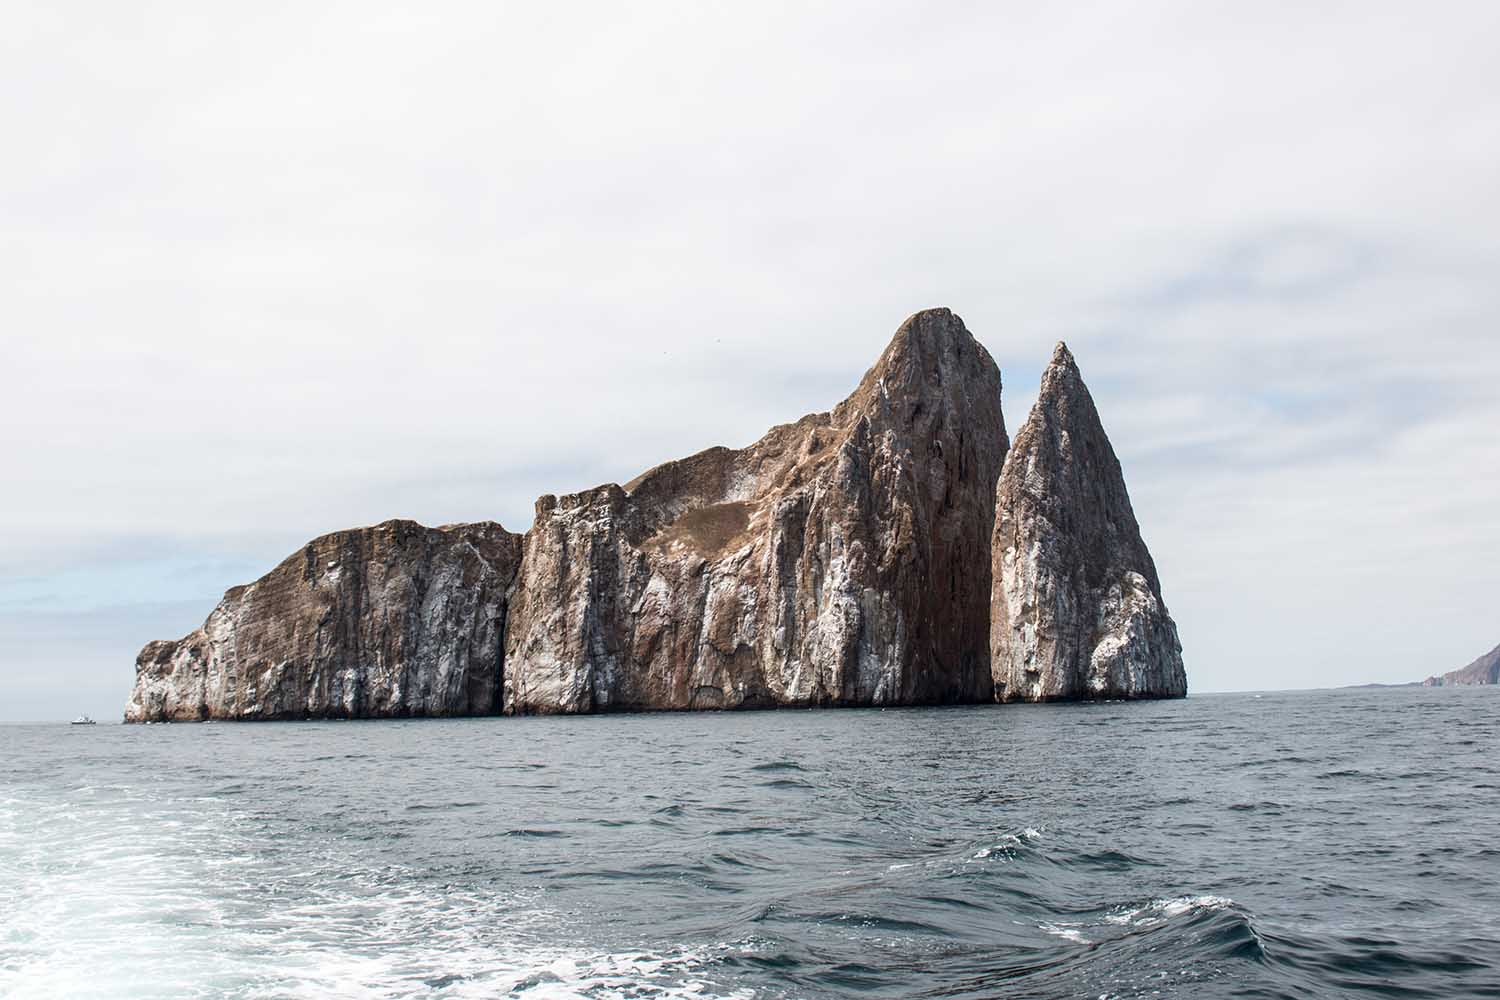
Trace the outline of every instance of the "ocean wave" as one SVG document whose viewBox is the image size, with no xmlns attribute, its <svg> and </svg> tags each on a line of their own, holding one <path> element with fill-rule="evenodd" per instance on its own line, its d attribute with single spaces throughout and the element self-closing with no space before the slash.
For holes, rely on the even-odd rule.
<svg viewBox="0 0 1500 1000">
<path fill-rule="evenodd" d="M 1104 912 L 1098 919 L 1081 921 L 1044 920 L 1037 923 L 1039 929 L 1050 935 L 1062 938 L 1076 944 L 1094 944 L 1133 930 L 1156 927 L 1178 918 L 1227 909 L 1236 905 L 1231 898 L 1213 895 L 1184 895 L 1170 898 L 1157 898 L 1136 906 L 1119 906 Z"/>
</svg>

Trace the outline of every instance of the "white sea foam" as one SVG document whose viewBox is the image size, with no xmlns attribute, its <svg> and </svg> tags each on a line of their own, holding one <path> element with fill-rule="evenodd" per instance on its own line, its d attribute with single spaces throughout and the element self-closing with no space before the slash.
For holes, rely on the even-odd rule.
<svg viewBox="0 0 1500 1000">
<path fill-rule="evenodd" d="M 1140 907 L 1115 909 L 1103 918 L 1110 924 L 1136 926 L 1152 923 L 1202 910 L 1217 910 L 1233 905 L 1233 900 L 1215 895 L 1196 895 L 1154 899 Z"/>
<path fill-rule="evenodd" d="M 1017 848 L 1024 846 L 1027 842 L 1040 839 L 1043 834 L 1041 830 L 1031 827 L 1026 827 L 1017 832 L 1004 834 L 995 844 L 979 849 L 970 856 L 977 860 L 983 860 L 997 855 L 1005 857 L 1013 856 Z"/>
<path fill-rule="evenodd" d="M 1040 929 L 1047 933 L 1064 939 L 1077 944 L 1091 944 L 1090 940 L 1084 936 L 1078 925 L 1062 924 L 1044 922 L 1038 925 Z"/>
<path fill-rule="evenodd" d="M 0 815 L 0 996 L 29 998 L 102 997 L 348 998 L 516 996 L 544 1000 L 578 997 L 749 998 L 750 990 L 722 991 L 708 977 L 715 960 L 738 947 L 723 942 L 663 951 L 614 950 L 573 943 L 566 920 L 547 911 L 539 894 L 491 893 L 472 887 L 441 886 L 401 868 L 359 869 L 335 842 L 299 844 L 296 853 L 266 851 L 268 832 L 220 803 L 199 799 L 161 802 L 133 789 L 78 789 L 60 798 L 34 802 L 7 796 Z"/>
</svg>

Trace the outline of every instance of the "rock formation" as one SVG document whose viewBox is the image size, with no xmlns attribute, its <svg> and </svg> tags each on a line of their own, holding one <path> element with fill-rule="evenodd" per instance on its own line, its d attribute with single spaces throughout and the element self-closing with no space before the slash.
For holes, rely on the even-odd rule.
<svg viewBox="0 0 1500 1000">
<path fill-rule="evenodd" d="M 126 721 L 547 713 L 777 706 L 934 704 L 1044 698 L 1182 695 L 1185 685 L 1176 642 L 1114 458 L 1072 360 L 1061 350 L 1011 462 L 1000 406 L 1001 373 L 952 312 L 935 308 L 910 317 L 851 396 L 832 410 L 777 427 L 743 450 L 716 448 L 651 469 L 631 482 L 537 501 L 535 523 L 523 538 L 491 523 L 426 528 L 404 520 L 320 537 L 255 583 L 230 590 L 202 627 L 180 641 L 148 643 L 139 658 Z"/>
<path fill-rule="evenodd" d="M 993 490 L 1007 445 L 1000 407 L 1001 375 L 989 355 L 950 311 L 938 308 L 910 317 L 852 395 L 834 410 L 778 427 L 742 451 L 717 448 L 656 467 L 625 486 L 607 485 L 581 494 L 542 498 L 526 542 L 507 651 L 506 711 L 522 713 L 641 708 L 718 708 L 779 705 L 882 705 L 987 701 L 992 694 L 987 652 L 990 583 L 987 544 L 993 518 Z"/>
<path fill-rule="evenodd" d="M 1002 701 L 1066 700 L 1084 698 L 1180 697 L 1186 694 L 1186 680 L 1176 628 L 1163 601 L 1154 563 L 1142 540 L 1118 462 L 1078 368 L 1065 345 L 1059 344 L 1044 375 L 1038 400 L 1010 450 L 999 481 L 992 552 L 994 585 L 991 645 L 996 698 Z"/>
<path fill-rule="evenodd" d="M 519 562 L 521 537 L 491 522 L 430 528 L 408 521 L 389 521 L 373 527 L 338 532 L 315 539 L 256 582 L 229 590 L 201 628 L 178 641 L 149 643 L 137 659 L 136 683 L 124 713 L 127 722 L 217 719 L 277 719 L 469 715 L 494 712 L 500 709 L 508 590 Z"/>
<path fill-rule="evenodd" d="M 1422 686 L 1432 687 L 1451 686 L 1479 686 L 1500 684 L 1500 645 L 1464 667 L 1438 676 L 1430 677 L 1421 682 Z"/>
</svg>

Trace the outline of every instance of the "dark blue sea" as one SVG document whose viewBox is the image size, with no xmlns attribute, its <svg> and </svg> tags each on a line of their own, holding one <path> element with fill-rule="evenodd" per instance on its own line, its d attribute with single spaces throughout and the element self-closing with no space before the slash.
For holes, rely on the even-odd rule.
<svg viewBox="0 0 1500 1000">
<path fill-rule="evenodd" d="M 1164 703 L 335 723 L 0 727 L 0 996 L 23 998 L 749 997 L 754 998 L 1500 997 L 1500 689 L 1395 689 L 1196 697 Z"/>
</svg>

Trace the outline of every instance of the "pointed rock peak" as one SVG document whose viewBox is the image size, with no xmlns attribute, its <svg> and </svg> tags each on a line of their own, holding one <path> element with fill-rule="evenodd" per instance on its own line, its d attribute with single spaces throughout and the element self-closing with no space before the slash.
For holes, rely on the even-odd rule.
<svg viewBox="0 0 1500 1000">
<path fill-rule="evenodd" d="M 977 344 L 959 317 L 946 307 L 924 309 L 913 314 L 903 321 L 875 366 L 877 370 L 897 366 L 913 355 L 924 355 L 942 347 L 946 343 L 956 343 L 962 345 Z"/>
<path fill-rule="evenodd" d="M 905 320 L 899 328 L 898 333 L 915 332 L 920 331 L 927 334 L 938 333 L 968 333 L 962 320 L 947 307 L 932 307 L 915 312 Z"/>
<path fill-rule="evenodd" d="M 999 371 L 989 353 L 970 333 L 959 316 L 946 307 L 936 307 L 914 313 L 904 321 L 847 404 L 885 393 L 919 397 L 954 391 L 965 385 L 978 385 L 998 395 L 1000 378 Z"/>
<path fill-rule="evenodd" d="M 1065 342 L 1059 341 L 1055 348 L 1049 363 L 1043 374 L 1039 400 L 1048 398 L 1061 393 L 1071 393 L 1081 391 L 1086 395 L 1087 390 L 1075 359 Z"/>
<path fill-rule="evenodd" d="M 1049 505 L 1080 495 L 1092 495 L 1101 503 L 1107 500 L 1128 517 L 1130 508 L 1118 462 L 1094 402 L 1074 358 L 1065 343 L 1059 341 L 1043 374 L 1039 394 L 1007 457 L 1007 465 L 1017 463 L 1012 490 L 1039 491 Z M 1002 475 L 1002 492 L 1007 485 Z"/>
</svg>

